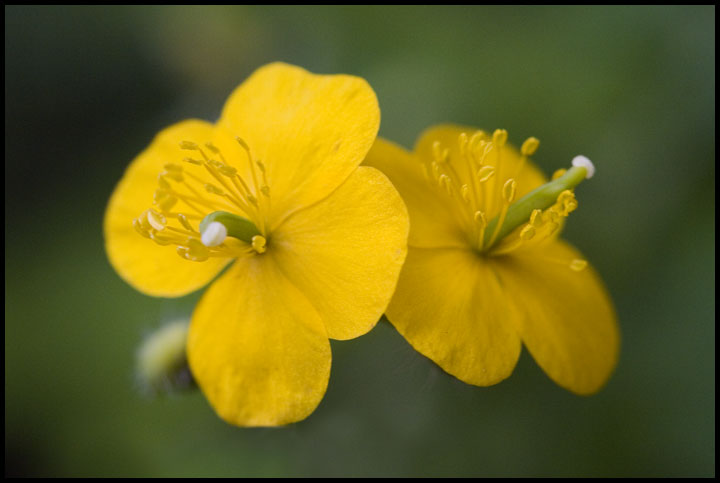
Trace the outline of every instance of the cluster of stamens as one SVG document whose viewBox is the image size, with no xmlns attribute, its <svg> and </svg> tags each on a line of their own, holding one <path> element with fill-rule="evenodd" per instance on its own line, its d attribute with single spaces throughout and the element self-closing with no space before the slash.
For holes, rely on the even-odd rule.
<svg viewBox="0 0 720 483">
<path fill-rule="evenodd" d="M 452 150 L 436 140 L 432 146 L 432 159 L 423 159 L 424 174 L 429 184 L 454 199 L 460 210 L 453 210 L 475 251 L 486 256 L 497 256 L 507 254 L 516 250 L 539 245 L 557 233 L 566 217 L 577 208 L 578 204 L 572 189 L 565 189 L 552 201 L 552 205 L 530 211 L 522 219 L 518 219 L 518 210 L 513 211 L 518 189 L 517 179 L 529 157 L 535 153 L 540 143 L 535 137 L 529 138 L 522 144 L 519 163 L 510 163 L 507 158 L 517 156 L 507 150 L 507 131 L 498 128 L 491 136 L 481 130 L 469 135 L 463 132 L 458 139 L 457 149 Z M 586 267 L 585 260 L 574 259 L 569 261 L 558 261 L 577 271 Z M 553 180 L 560 178 L 567 172 L 563 169 L 553 174 Z"/>
<path fill-rule="evenodd" d="M 160 245 L 175 245 L 177 252 L 182 258 L 192 261 L 204 261 L 211 257 L 234 257 L 249 253 L 263 253 L 266 249 L 266 214 L 270 207 L 270 189 L 268 185 L 265 166 L 260 160 L 254 160 L 249 145 L 239 137 L 235 139 L 245 153 L 251 177 L 248 183 L 239 173 L 239 169 L 228 161 L 219 148 L 208 142 L 202 147 L 193 141 L 181 141 L 180 149 L 195 152 L 196 156 L 183 157 L 182 163 L 167 162 L 157 178 L 158 186 L 154 193 L 152 207 L 133 220 L 133 225 L 138 233 Z M 260 233 L 244 243 L 234 238 L 226 238 L 227 231 L 219 236 L 215 225 L 209 238 L 206 232 L 201 233 L 201 222 L 210 214 L 216 212 L 236 213 L 252 221 Z"/>
</svg>

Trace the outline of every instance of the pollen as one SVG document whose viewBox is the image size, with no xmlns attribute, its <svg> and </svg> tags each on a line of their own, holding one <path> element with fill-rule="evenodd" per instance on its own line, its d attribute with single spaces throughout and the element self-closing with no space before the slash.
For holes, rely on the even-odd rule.
<svg viewBox="0 0 720 483">
<path fill-rule="evenodd" d="M 216 145 L 208 141 L 182 140 L 178 146 L 177 157 L 166 162 L 157 177 L 157 187 L 149 203 L 153 205 L 131 222 L 137 233 L 161 246 L 174 246 L 179 256 L 189 261 L 201 262 L 213 257 L 234 257 L 255 253 L 262 253 L 266 250 L 267 236 L 265 220 L 268 214 L 271 193 L 265 164 L 259 160 L 255 159 L 248 143 L 239 137 L 235 139 L 242 149 L 239 155 L 228 156 Z M 243 243 L 236 239 L 220 221 L 203 224 L 199 223 L 213 213 L 235 214 L 250 224 L 255 232 L 263 235 L 252 239 L 248 238 Z M 182 151 L 191 151 L 191 156 L 183 155 Z M 249 173 L 245 179 L 241 173 Z"/>
</svg>

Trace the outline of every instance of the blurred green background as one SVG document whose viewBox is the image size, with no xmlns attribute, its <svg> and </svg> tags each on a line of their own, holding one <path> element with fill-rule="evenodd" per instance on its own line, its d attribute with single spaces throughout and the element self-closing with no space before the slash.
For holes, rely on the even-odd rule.
<svg viewBox="0 0 720 483">
<path fill-rule="evenodd" d="M 536 8 L 396 7 L 5 7 L 5 475 L 65 476 L 715 476 L 715 7 Z M 144 334 L 168 320 L 189 315 L 200 294 L 177 300 L 152 299 L 134 291 L 115 274 L 105 258 L 101 227 L 106 202 L 128 163 L 162 127 L 193 116 L 215 121 L 228 94 L 258 66 L 279 59 L 319 73 L 348 73 L 365 77 L 377 92 L 382 112 L 381 134 L 410 148 L 421 129 L 446 120 L 486 128 L 505 127 L 516 145 L 532 134 L 542 141 L 535 161 L 549 174 L 580 152 L 595 160 L 599 175 L 578 189 L 580 207 L 567 225 L 564 237 L 579 247 L 602 274 L 616 303 L 623 336 L 620 364 L 606 388 L 593 397 L 577 397 L 552 384 L 525 351 L 512 377 L 493 388 L 472 387 L 449 377 L 418 353 L 386 322 L 359 340 L 333 343 L 332 375 L 326 398 L 307 420 L 283 429 L 239 429 L 222 423 L 199 393 L 153 400 L 139 396 L 133 381 L 134 353 Z"/>
</svg>

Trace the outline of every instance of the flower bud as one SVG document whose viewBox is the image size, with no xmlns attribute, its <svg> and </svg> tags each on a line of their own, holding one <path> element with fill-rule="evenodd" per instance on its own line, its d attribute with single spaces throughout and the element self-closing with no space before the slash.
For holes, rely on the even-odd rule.
<svg viewBox="0 0 720 483">
<path fill-rule="evenodd" d="M 197 387 L 189 368 L 186 353 L 186 344 L 188 329 L 188 320 L 178 320 L 166 324 L 149 334 L 142 342 L 137 352 L 136 371 L 137 379 L 142 391 L 153 395 L 164 394 L 192 389 Z"/>
</svg>

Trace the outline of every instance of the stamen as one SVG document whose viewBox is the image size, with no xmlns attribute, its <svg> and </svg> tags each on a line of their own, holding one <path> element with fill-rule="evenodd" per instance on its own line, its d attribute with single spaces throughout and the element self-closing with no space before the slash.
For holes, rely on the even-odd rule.
<svg viewBox="0 0 720 483">
<path fill-rule="evenodd" d="M 532 239 L 535 235 L 536 231 L 535 227 L 531 224 L 527 224 L 521 231 L 519 235 L 520 239 L 524 241 L 528 241 Z"/>
<path fill-rule="evenodd" d="M 191 238 L 187 240 L 186 245 L 179 245 L 176 250 L 179 255 L 183 258 L 190 261 L 204 261 L 208 259 L 211 252 L 207 247 L 195 238 Z"/>
<path fill-rule="evenodd" d="M 566 169 L 562 168 L 560 168 L 554 172 L 551 178 L 553 180 L 555 180 L 563 176 L 567 171 Z"/>
<path fill-rule="evenodd" d="M 144 213 L 145 219 L 152 228 L 157 231 L 162 231 L 167 223 L 167 219 L 163 215 L 159 213 L 154 210 L 150 209 Z"/>
<path fill-rule="evenodd" d="M 497 239 L 505 221 L 508 210 L 510 205 L 514 199 L 516 192 L 517 184 L 514 179 L 508 179 L 503 186 L 502 192 L 503 198 L 503 206 L 499 216 L 496 220 L 496 225 L 492 231 L 492 235 L 487 243 L 488 247 L 492 246 L 496 239 Z"/>
<path fill-rule="evenodd" d="M 266 250 L 266 240 L 263 236 L 259 235 L 255 236 L 253 236 L 252 239 L 251 243 L 252 247 L 257 253 L 261 254 L 265 252 Z"/>
<path fill-rule="evenodd" d="M 483 183 L 490 179 L 495 173 L 495 167 L 490 165 L 486 165 L 479 169 L 477 173 L 478 181 L 481 183 Z"/>
<path fill-rule="evenodd" d="M 503 148 L 506 143 L 508 136 L 508 132 L 504 129 L 496 129 L 493 134 L 493 144 L 499 148 Z"/>
<path fill-rule="evenodd" d="M 184 150 L 198 150 L 199 148 L 197 144 L 193 142 L 189 141 L 181 141 L 179 144 L 180 148 Z"/>
<path fill-rule="evenodd" d="M 522 156 L 527 157 L 532 156 L 537 150 L 539 146 L 539 140 L 534 137 L 530 137 L 524 142 L 521 148 L 521 152 Z"/>
<path fill-rule="evenodd" d="M 508 179 L 503 187 L 503 195 L 504 201 L 508 204 L 512 203 L 515 197 L 517 186 L 517 182 L 513 179 Z"/>
<path fill-rule="evenodd" d="M 132 221 L 133 226 L 138 233 L 144 237 L 150 239 L 150 232 L 142 226 L 142 224 L 140 220 L 136 218 Z"/>
<path fill-rule="evenodd" d="M 188 220 L 188 216 L 184 214 L 180 213 L 179 212 L 176 216 L 176 217 L 183 227 L 184 227 L 189 231 L 197 233 L 196 231 L 189 222 Z"/>
</svg>

